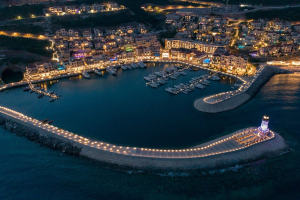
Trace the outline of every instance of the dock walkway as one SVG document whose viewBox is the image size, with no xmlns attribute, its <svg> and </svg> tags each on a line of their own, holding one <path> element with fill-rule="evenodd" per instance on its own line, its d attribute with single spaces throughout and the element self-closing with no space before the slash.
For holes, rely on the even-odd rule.
<svg viewBox="0 0 300 200">
<path fill-rule="evenodd" d="M 28 129 L 41 135 L 45 138 L 55 138 L 65 142 L 73 144 L 76 148 L 80 149 L 80 155 L 101 161 L 120 165 L 133 166 L 141 166 L 148 167 L 144 164 L 150 162 L 149 166 L 152 166 L 151 162 L 158 163 L 162 163 L 152 167 L 159 167 L 163 162 L 163 168 L 172 168 L 171 164 L 164 165 L 170 162 L 178 162 L 183 159 L 185 164 L 188 159 L 194 167 L 194 159 L 210 158 L 210 159 L 214 160 L 214 156 L 222 156 L 230 153 L 243 151 L 255 146 L 275 139 L 278 135 L 271 131 L 270 132 L 269 136 L 263 137 L 257 136 L 257 128 L 250 128 L 244 129 L 200 145 L 188 148 L 180 149 L 165 149 L 149 148 L 133 147 L 116 145 L 101 141 L 90 139 L 43 122 L 8 108 L 0 106 L 0 118 L 13 123 L 14 124 L 13 128 L 19 126 L 25 127 Z M 137 163 L 131 163 L 133 158 Z M 268 151 L 270 150 L 266 148 L 263 152 Z M 186 167 L 190 168 L 188 164 Z"/>
</svg>

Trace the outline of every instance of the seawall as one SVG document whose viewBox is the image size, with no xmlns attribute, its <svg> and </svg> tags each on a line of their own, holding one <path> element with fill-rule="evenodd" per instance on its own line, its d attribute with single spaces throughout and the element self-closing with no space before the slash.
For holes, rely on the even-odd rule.
<svg viewBox="0 0 300 200">
<path fill-rule="evenodd" d="M 105 149 L 94 148 L 96 146 L 88 145 L 84 142 L 78 142 L 63 136 L 63 130 L 50 125 L 52 130 L 58 130 L 56 134 L 46 129 L 39 121 L 14 111 L 1 107 L 0 118 L 0 124 L 8 130 L 19 135 L 42 144 L 46 146 L 72 155 L 81 156 L 101 162 L 124 167 L 155 170 L 163 170 L 167 169 L 178 170 L 199 169 L 203 169 L 224 167 L 251 161 L 267 156 L 276 155 L 282 151 L 287 147 L 283 139 L 279 134 L 272 132 L 273 136 L 267 139 L 249 146 L 235 148 L 233 151 L 227 149 L 224 153 L 201 155 L 202 154 L 197 155 L 197 151 L 191 151 L 203 148 L 208 150 L 200 150 L 203 151 L 214 152 L 209 149 L 210 148 L 216 145 L 217 152 L 221 148 L 227 147 L 229 145 L 233 145 L 233 140 L 223 146 L 221 145 L 223 141 L 230 140 L 234 136 L 239 134 L 245 130 L 255 130 L 255 128 L 244 129 L 197 146 L 189 148 L 186 150 L 178 150 L 183 157 L 176 157 L 179 153 L 173 153 L 174 157 L 171 156 L 172 153 L 165 152 L 159 153 L 156 151 L 166 151 L 161 149 L 158 149 L 151 153 L 156 153 L 150 156 L 150 152 L 145 151 L 141 153 L 137 152 L 123 154 L 117 151 L 113 151 L 110 149 L 129 149 L 128 152 L 132 151 L 132 149 L 137 149 L 141 150 L 143 148 L 129 147 L 125 147 L 109 144 L 111 148 Z M 21 119 L 31 119 L 26 121 Z M 93 140 L 89 145 L 95 142 Z"/>
<path fill-rule="evenodd" d="M 266 67 L 265 67 L 261 73 L 248 89 L 244 92 L 240 94 L 234 96 L 230 98 L 220 102 L 216 103 L 208 103 L 204 101 L 204 99 L 206 97 L 195 100 L 194 105 L 194 107 L 198 110 L 203 112 L 214 113 L 222 112 L 234 109 L 250 100 L 259 90 L 265 83 L 269 81 L 269 79 L 275 75 L 276 74 L 285 73 L 289 73 L 285 70 L 282 70 L 275 67 L 268 66 Z"/>
</svg>

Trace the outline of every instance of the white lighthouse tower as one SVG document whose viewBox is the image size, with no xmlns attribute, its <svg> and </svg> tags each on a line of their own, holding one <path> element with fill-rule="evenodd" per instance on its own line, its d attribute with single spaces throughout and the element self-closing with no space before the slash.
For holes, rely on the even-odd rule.
<svg viewBox="0 0 300 200">
<path fill-rule="evenodd" d="M 265 115 L 264 115 L 262 119 L 261 125 L 258 129 L 258 135 L 261 136 L 266 136 L 269 132 L 268 124 L 269 122 L 269 116 Z"/>
</svg>

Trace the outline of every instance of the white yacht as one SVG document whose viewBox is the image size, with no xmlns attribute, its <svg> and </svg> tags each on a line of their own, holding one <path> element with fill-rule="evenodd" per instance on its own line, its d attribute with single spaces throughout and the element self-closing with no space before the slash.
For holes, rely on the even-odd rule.
<svg viewBox="0 0 300 200">
<path fill-rule="evenodd" d="M 128 69 L 126 65 L 123 65 L 121 66 L 122 70 L 127 70 Z"/>
<path fill-rule="evenodd" d="M 211 80 L 217 81 L 221 79 L 217 76 L 215 75 L 211 77 Z"/>
<path fill-rule="evenodd" d="M 141 68 L 145 68 L 146 66 L 141 60 L 138 64 L 140 67 Z"/>
<path fill-rule="evenodd" d="M 198 83 L 195 87 L 199 89 L 204 89 L 205 87 L 205 86 L 199 83 L 199 85 Z"/>
<path fill-rule="evenodd" d="M 83 77 L 87 79 L 91 78 L 90 77 L 90 76 L 87 71 L 83 71 L 82 74 Z"/>
<path fill-rule="evenodd" d="M 102 72 L 98 69 L 94 69 L 94 73 L 100 76 L 102 76 Z"/>
<path fill-rule="evenodd" d="M 116 69 L 112 68 L 108 68 L 110 67 L 106 68 L 106 70 L 109 74 L 114 75 L 116 75 Z"/>
</svg>

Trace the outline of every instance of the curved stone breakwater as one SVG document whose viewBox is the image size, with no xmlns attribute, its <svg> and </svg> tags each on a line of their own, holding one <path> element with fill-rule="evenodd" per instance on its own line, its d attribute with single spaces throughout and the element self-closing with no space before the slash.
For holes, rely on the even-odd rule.
<svg viewBox="0 0 300 200">
<path fill-rule="evenodd" d="M 194 107 L 198 110 L 203 112 L 214 113 L 222 112 L 234 109 L 250 100 L 259 90 L 273 75 L 283 73 L 289 73 L 288 71 L 279 69 L 275 67 L 267 66 L 268 67 L 264 67 L 264 68 L 258 76 L 253 82 L 248 89 L 247 89 L 243 92 L 241 92 L 236 95 L 231 96 L 231 97 L 220 101 L 216 100 L 215 102 L 207 102 L 206 99 L 211 97 L 206 97 L 195 100 L 194 105 Z"/>
<path fill-rule="evenodd" d="M 136 168 L 151 169 L 176 169 L 180 170 L 191 169 L 198 169 L 222 167 L 232 165 L 257 159 L 264 156 L 277 153 L 286 148 L 286 144 L 280 135 L 271 131 L 269 135 L 262 137 L 257 135 L 257 128 L 253 127 L 237 131 L 233 133 L 197 146 L 183 149 L 159 149 L 119 146 L 100 141 L 92 140 L 48 124 L 42 122 L 8 108 L 0 106 L 0 122 L 6 129 L 19 135 L 25 136 L 30 139 L 38 142 L 47 146 L 70 154 L 82 156 L 98 161 L 116 165 Z"/>
</svg>

